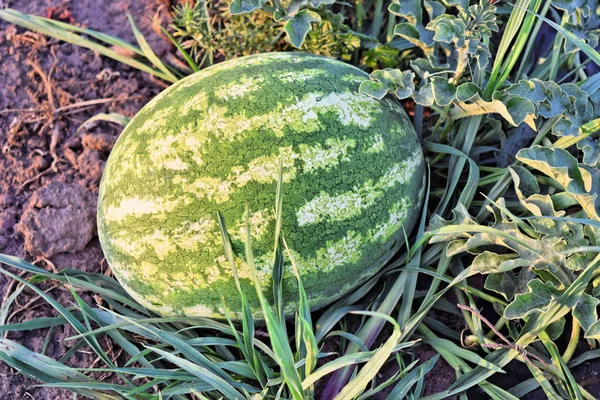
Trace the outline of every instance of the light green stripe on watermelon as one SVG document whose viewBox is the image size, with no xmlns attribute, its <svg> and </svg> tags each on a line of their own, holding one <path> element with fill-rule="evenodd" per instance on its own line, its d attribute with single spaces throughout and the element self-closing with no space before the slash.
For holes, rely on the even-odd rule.
<svg viewBox="0 0 600 400">
<path fill-rule="evenodd" d="M 143 305 L 161 314 L 222 317 L 220 295 L 224 295 L 233 311 L 241 308 L 230 265 L 225 258 L 216 216 L 221 211 L 237 254 L 243 254 L 245 204 L 250 208 L 251 231 L 260 279 L 267 294 L 272 293 L 271 283 L 274 218 L 273 208 L 280 161 L 283 157 L 283 233 L 299 266 L 311 306 L 318 308 L 343 295 L 372 276 L 404 244 L 403 228 L 409 233 L 415 223 L 424 189 L 424 165 L 421 147 L 402 107 L 394 99 L 377 100 L 358 93 L 358 85 L 368 76 L 356 68 L 334 60 L 298 53 L 278 53 L 246 57 L 219 64 L 183 79 L 160 94 L 136 115 L 119 138 L 108 160 L 100 188 L 98 214 L 99 236 L 109 264 L 126 289 Z M 284 276 L 284 294 L 290 314 L 297 306 L 296 278 L 286 269 Z M 254 307 L 258 306 L 248 267 L 241 257 L 237 261 L 242 286 Z"/>
</svg>

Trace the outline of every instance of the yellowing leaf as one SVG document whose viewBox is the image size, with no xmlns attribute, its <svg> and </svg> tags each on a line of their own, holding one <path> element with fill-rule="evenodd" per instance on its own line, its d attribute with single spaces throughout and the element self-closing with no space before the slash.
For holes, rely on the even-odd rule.
<svg viewBox="0 0 600 400">
<path fill-rule="evenodd" d="M 513 126 L 518 126 L 521 122 L 525 122 L 530 127 L 534 130 L 536 130 L 534 109 L 532 105 L 531 110 L 527 110 L 524 116 L 518 119 L 514 119 L 507 107 L 502 101 L 498 100 L 486 101 L 480 99 L 476 99 L 472 102 L 468 103 L 464 102 L 458 103 L 450 110 L 449 114 L 451 119 L 455 120 L 471 116 L 495 113 L 499 114 Z"/>
</svg>

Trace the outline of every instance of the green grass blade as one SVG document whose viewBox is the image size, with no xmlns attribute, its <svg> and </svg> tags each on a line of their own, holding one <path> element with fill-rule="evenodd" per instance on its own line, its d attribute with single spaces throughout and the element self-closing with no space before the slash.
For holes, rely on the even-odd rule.
<svg viewBox="0 0 600 400">
<path fill-rule="evenodd" d="M 547 23 L 552 27 L 568 41 L 577 47 L 583 52 L 592 60 L 598 65 L 600 65 L 600 54 L 591 46 L 571 32 L 547 18 L 530 10 L 525 10 L 528 12 Z M 516 4 L 515 7 L 519 7 Z"/>
<path fill-rule="evenodd" d="M 509 388 L 509 392 L 517 397 L 518 399 L 523 398 L 529 393 L 539 388 L 539 383 L 533 377 L 524 381 L 510 389 Z"/>
<path fill-rule="evenodd" d="M 521 26 L 526 13 L 527 6 L 537 0 L 517 0 L 516 4 L 511 13 L 508 21 L 504 29 L 501 41 L 496 52 L 489 80 L 484 91 L 484 98 L 489 99 L 494 91 L 497 87 L 499 77 L 503 71 L 502 69 L 506 55 L 509 50 L 511 45 Z"/>
<path fill-rule="evenodd" d="M 567 387 L 571 398 L 577 400 L 583 400 L 584 398 L 579 388 L 579 385 L 564 361 L 556 345 L 545 332 L 541 332 L 540 338 L 552 358 L 552 360 L 557 366 L 557 368 L 562 376 L 560 377 Z"/>
<path fill-rule="evenodd" d="M 7 339 L 0 339 L 0 359 L 24 374 L 40 381 L 50 383 L 70 382 L 77 381 L 87 383 L 92 382 L 90 378 L 72 368 L 41 354 L 35 353 L 17 343 Z M 97 391 L 84 388 L 79 388 L 74 391 L 85 396 L 102 400 L 116 400 L 120 397 L 105 394 Z"/>
<path fill-rule="evenodd" d="M 77 132 L 83 129 L 89 124 L 100 121 L 110 122 L 115 123 L 124 127 L 130 122 L 131 118 L 122 115 L 117 113 L 100 113 L 93 116 L 85 121 L 77 128 Z"/>
<path fill-rule="evenodd" d="M 17 297 L 21 294 L 25 287 L 25 285 L 18 285 L 10 296 L 7 297 L 2 303 L 0 310 L 0 331 L 5 327 L 6 322 L 8 319 L 9 315 L 12 305 Z M 10 324 L 13 326 L 18 324 Z"/>
<path fill-rule="evenodd" d="M 86 310 L 90 308 L 87 305 L 77 294 L 70 284 L 69 289 L 78 306 L 81 311 L 85 324 L 86 332 L 92 331 L 92 329 Z M 91 335 L 87 336 L 89 343 L 93 343 L 90 346 L 102 360 L 104 363 L 110 367 L 115 367 L 111 360 L 108 356 L 102 349 L 95 336 Z M 125 381 L 131 384 L 131 382 L 128 382 L 126 378 L 122 377 Z"/>
<path fill-rule="evenodd" d="M 316 324 L 316 329 L 315 336 L 317 343 L 321 343 L 323 339 L 327 337 L 328 333 L 333 329 L 336 324 L 350 312 L 355 311 L 363 310 L 365 306 L 355 305 L 351 305 L 338 308 L 336 303 L 327 310 L 319 319 Z"/>
<path fill-rule="evenodd" d="M 0 273 L 5 275 L 22 283 L 37 294 L 61 314 L 72 327 L 80 334 L 88 332 L 88 329 L 68 310 L 52 298 L 41 289 L 25 280 L 1 268 L 0 269 Z M 97 355 L 103 358 L 103 361 L 110 363 L 110 361 L 106 356 L 93 335 L 91 338 L 85 337 L 84 339 Z"/>
<path fill-rule="evenodd" d="M 375 387 L 366 391 L 360 396 L 356 400 L 367 400 L 372 398 L 378 393 L 390 386 L 394 385 L 398 381 L 405 371 L 399 371 L 389 378 L 389 379 Z M 414 361 L 413 364 L 417 364 Z M 412 364 L 411 367 L 412 369 Z"/>
<path fill-rule="evenodd" d="M 190 382 L 186 383 L 174 385 L 165 389 L 161 390 L 163 396 L 181 395 L 190 394 L 196 392 L 206 392 L 210 390 L 211 386 L 203 382 Z"/>
<path fill-rule="evenodd" d="M 335 398 L 335 400 L 350 400 L 360 395 L 371 381 L 379 372 L 392 353 L 401 336 L 400 327 L 395 320 L 387 315 L 374 312 L 362 311 L 354 313 L 358 314 L 369 315 L 373 317 L 381 318 L 393 324 L 393 332 L 383 345 L 379 348 L 354 379 L 351 380 L 340 392 Z"/>
<path fill-rule="evenodd" d="M 0 332 L 17 331 L 29 331 L 59 326 L 64 325 L 68 321 L 63 317 L 44 317 L 40 318 L 36 318 L 25 322 L 3 325 L 0 325 Z"/>
<path fill-rule="evenodd" d="M 25 363 L 33 368 L 44 371 L 51 376 L 60 381 L 68 380 L 69 379 L 84 382 L 88 382 L 90 379 L 84 374 L 62 364 L 49 357 L 38 354 L 11 340 L 0 338 L 0 352 L 1 352 L 15 359 Z M 48 368 L 52 366 L 52 370 Z"/>
<path fill-rule="evenodd" d="M 326 337 L 326 338 L 330 338 L 335 336 L 339 336 L 349 341 L 354 343 L 362 352 L 366 352 L 370 351 L 368 349 L 362 340 L 357 336 L 348 332 L 337 330 L 329 333 Z"/>
<path fill-rule="evenodd" d="M 432 346 L 439 347 L 443 347 L 445 351 L 455 355 L 463 359 L 474 363 L 484 368 L 486 368 L 499 373 L 506 373 L 502 368 L 487 361 L 475 353 L 466 349 L 460 347 L 450 341 L 445 339 L 435 338 L 428 338 L 423 340 L 423 342 Z"/>
<path fill-rule="evenodd" d="M 302 334 L 305 351 L 305 371 L 304 376 L 309 376 L 316 367 L 319 350 L 312 328 L 309 322 L 304 319 L 305 318 L 300 318 L 300 322 L 303 328 L 303 334 Z"/>
<path fill-rule="evenodd" d="M 237 288 L 242 301 L 242 324 L 243 340 L 236 331 L 231 320 L 227 317 L 229 323 L 233 334 L 241 349 L 243 354 L 247 361 L 252 367 L 255 377 L 263 388 L 266 384 L 264 374 L 261 367 L 261 356 L 255 350 L 254 345 L 255 327 L 251 309 L 245 293 L 242 289 L 239 278 L 230 239 L 221 214 L 219 211 L 218 219 L 226 255 L 232 269 Z"/>
<path fill-rule="evenodd" d="M 530 371 L 539 384 L 542 389 L 549 400 L 561 400 L 564 398 L 558 394 L 543 372 L 536 367 L 534 367 L 527 365 Z"/>
<path fill-rule="evenodd" d="M 170 78 L 169 82 L 174 82 L 178 80 L 178 77 L 173 74 L 169 69 L 159 58 L 154 52 L 137 26 L 131 15 L 127 14 L 128 19 L 133 32 L 137 42 L 144 55 L 148 60 L 168 77 Z"/>
<path fill-rule="evenodd" d="M 86 280 L 77 278 L 78 275 L 81 275 L 81 271 L 69 270 L 63 270 L 56 274 L 44 270 L 20 258 L 0 253 L 0 262 L 18 269 L 24 271 L 61 282 L 67 282 L 68 275 L 72 285 L 80 289 L 93 292 L 99 294 L 105 298 L 114 299 L 136 310 L 144 311 L 143 307 L 133 300 L 115 280 L 100 274 L 89 274 L 83 275 Z"/>
<path fill-rule="evenodd" d="M 37 23 L 46 24 L 59 30 L 63 30 L 71 32 L 82 33 L 104 42 L 112 46 L 118 47 L 136 54 L 142 56 L 145 54 L 137 47 L 122 39 L 94 30 L 80 27 L 59 21 L 34 15 L 21 13 L 13 9 L 6 9 L 5 11 L 21 17 L 26 17 Z"/>
<path fill-rule="evenodd" d="M 283 287 L 284 259 L 281 244 L 282 213 L 283 195 L 283 190 L 282 186 L 283 178 L 283 157 L 280 158 L 279 173 L 277 184 L 275 210 L 275 218 L 276 224 L 275 229 L 274 242 L 273 271 L 272 275 L 273 287 L 273 296 L 275 304 L 275 311 L 281 322 L 282 327 L 285 331 L 285 322 L 283 298 Z"/>
<path fill-rule="evenodd" d="M 533 64 L 535 60 L 528 60 L 531 54 L 535 44 L 537 43 L 538 33 L 542 25 L 542 21 L 538 20 L 535 24 L 531 33 L 524 51 L 521 56 L 521 61 L 517 72 L 514 76 L 516 81 L 523 78 L 523 74 L 526 68 L 530 68 Z M 542 7 L 541 14 L 545 16 L 552 2 L 545 2 Z"/>
<path fill-rule="evenodd" d="M 161 30 L 169 39 L 182 55 L 187 63 L 193 72 L 197 72 L 201 69 L 190 55 L 179 43 L 161 24 L 159 26 Z"/>
<path fill-rule="evenodd" d="M 360 352 L 344 355 L 333 360 L 318 368 L 302 382 L 303 387 L 306 389 L 313 385 L 319 380 L 329 374 L 348 366 L 366 362 L 372 358 L 376 351 L 370 351 L 368 352 Z"/>
<path fill-rule="evenodd" d="M 130 388 L 120 385 L 102 382 L 57 382 L 55 383 L 50 383 L 39 385 L 37 387 L 51 387 L 69 389 L 71 390 L 76 389 L 92 389 L 108 391 L 113 391 L 121 393 L 126 391 Z"/>
<path fill-rule="evenodd" d="M 495 88 L 499 88 L 506 80 L 519 59 L 521 59 L 521 54 L 526 43 L 534 26 L 535 19 L 528 13 L 524 18 L 524 19 L 516 39 L 511 48 L 508 57 L 505 61 L 502 66 L 500 78 L 495 82 Z M 529 2 L 530 8 L 533 12 L 537 12 L 542 2 L 541 0 L 533 0 Z"/>
<path fill-rule="evenodd" d="M 476 193 L 480 175 L 479 168 L 473 159 L 469 157 L 464 153 L 450 146 L 437 143 L 427 142 L 424 145 L 425 149 L 438 153 L 450 154 L 465 160 L 469 162 L 469 173 L 466 184 L 461 192 L 458 202 L 461 204 L 469 205 L 473 199 Z M 449 194 L 454 193 L 459 181 L 459 173 L 449 179 L 448 180 L 444 197 L 440 203 L 439 210 L 445 210 L 447 207 L 451 198 Z"/>
<path fill-rule="evenodd" d="M 291 264 L 293 272 L 296 278 L 298 284 L 299 300 L 299 311 L 296 319 L 298 336 L 297 339 L 297 345 L 300 354 L 300 358 L 306 358 L 305 376 L 309 376 L 316 365 L 318 350 L 318 346 L 316 338 L 312 328 L 312 319 L 307 295 L 303 285 L 298 267 L 284 237 L 282 235 L 282 241 Z"/>
<path fill-rule="evenodd" d="M 228 398 L 232 399 L 243 398 L 243 395 L 228 382 L 208 369 L 171 353 L 155 347 L 149 347 L 155 352 L 163 357 L 168 361 L 174 364 L 205 382 L 211 385 L 214 389 L 218 391 Z"/>
<path fill-rule="evenodd" d="M 14 24 L 58 39 L 75 45 L 95 51 L 103 55 L 165 80 L 169 82 L 174 83 L 177 79 L 174 80 L 163 72 L 137 60 L 129 56 L 124 55 L 101 44 L 97 43 L 71 32 L 78 30 L 72 29 L 66 30 L 62 24 L 50 23 L 38 17 L 34 17 L 11 9 L 0 10 L 0 18 Z"/>
<path fill-rule="evenodd" d="M 401 399 L 405 398 L 412 387 L 426 374 L 434 367 L 440 357 L 439 354 L 433 357 L 408 373 L 396 386 L 393 391 L 389 394 L 386 400 L 390 400 Z"/>
<path fill-rule="evenodd" d="M 250 269 L 256 290 L 264 315 L 267 328 L 271 339 L 271 343 L 275 357 L 290 393 L 295 400 L 302 400 L 304 396 L 301 379 L 294 365 L 293 353 L 289 344 L 287 335 L 282 326 L 281 320 L 273 311 L 262 291 L 260 283 L 257 276 L 252 247 L 252 239 L 248 211 L 246 209 L 246 243 L 245 247 L 246 261 Z"/>
</svg>

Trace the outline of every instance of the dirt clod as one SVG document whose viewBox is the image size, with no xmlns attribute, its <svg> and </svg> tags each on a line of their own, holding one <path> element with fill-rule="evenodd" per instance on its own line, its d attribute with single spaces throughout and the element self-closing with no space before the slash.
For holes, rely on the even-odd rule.
<svg viewBox="0 0 600 400">
<path fill-rule="evenodd" d="M 100 133 L 87 133 L 82 136 L 81 140 L 83 147 L 89 149 L 104 152 L 110 152 L 116 140 L 116 137 L 108 134 Z"/>
<path fill-rule="evenodd" d="M 17 216 L 14 210 L 8 209 L 0 211 L 0 235 L 4 235 L 8 236 L 11 232 L 12 228 L 17 222 Z"/>
<path fill-rule="evenodd" d="M 73 253 L 83 250 L 91 240 L 96 230 L 95 215 L 95 199 L 82 187 L 78 185 L 59 182 L 53 182 L 35 191 L 26 207 L 22 217 L 15 229 L 24 236 L 26 250 L 33 255 L 38 256 L 51 257 L 56 254 L 66 252 Z"/>
<path fill-rule="evenodd" d="M 84 181 L 87 187 L 96 188 L 99 184 L 105 164 L 105 160 L 102 159 L 102 153 L 98 151 L 86 148 L 81 155 L 78 156 L 77 161 L 77 167 L 80 174 L 84 177 Z"/>
<path fill-rule="evenodd" d="M 42 170 L 48 168 L 50 165 L 47 159 L 44 157 L 40 155 L 34 155 L 30 158 L 32 159 L 31 163 L 31 167 L 36 170 Z"/>
</svg>

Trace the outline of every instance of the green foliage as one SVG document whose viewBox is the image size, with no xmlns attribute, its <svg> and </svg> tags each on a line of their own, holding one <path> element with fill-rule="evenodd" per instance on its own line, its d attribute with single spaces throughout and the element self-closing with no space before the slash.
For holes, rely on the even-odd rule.
<svg viewBox="0 0 600 400">
<path fill-rule="evenodd" d="M 196 61 L 200 61 L 201 65 L 210 65 L 215 59 L 226 60 L 241 56 L 264 52 L 285 51 L 297 49 L 311 53 L 349 60 L 353 53 L 361 44 L 360 37 L 345 24 L 343 15 L 334 13 L 325 6 L 335 3 L 332 1 L 292 2 L 287 9 L 282 6 L 274 7 L 261 1 L 235 0 L 227 7 L 221 2 L 198 1 L 194 3 L 187 3 L 174 7 L 172 28 L 174 37 L 179 45 L 190 52 Z M 216 13 L 216 17 L 207 17 Z M 287 36 L 287 41 L 282 39 Z"/>
<path fill-rule="evenodd" d="M 186 2 L 173 8 L 173 20 L 170 26 L 175 40 L 183 48 L 187 50 L 199 65 L 210 65 L 217 58 L 226 60 L 241 56 L 265 52 L 269 52 L 286 49 L 278 39 L 283 25 L 273 20 L 263 13 L 256 13 L 251 15 L 238 13 L 231 15 L 225 4 L 208 4 L 203 1 L 198 1 L 194 4 Z M 245 1 L 237 5 L 241 10 L 246 9 L 250 10 L 253 2 Z M 217 14 L 209 18 L 210 11 Z"/>
<path fill-rule="evenodd" d="M 597 3 L 553 2 L 554 11 L 546 4 L 538 15 L 540 4 L 534 1 L 517 2 L 504 25 L 504 32 L 499 43 L 493 39 L 501 19 L 495 6 L 487 1 L 477 4 L 424 2 L 398 1 L 391 4 L 388 11 L 400 20 L 393 33 L 416 47 L 419 55 L 410 60 L 410 69 L 388 68 L 374 71 L 359 90 L 378 99 L 390 94 L 400 99 L 411 99 L 420 107 L 429 107 L 434 111 L 431 133 L 424 137 L 426 148 L 432 151 L 432 176 L 447 178 L 440 182 L 432 181 L 432 192 L 441 200 L 430 219 L 428 234 L 419 243 L 441 244 L 447 249 L 439 259 L 436 272 L 446 271 L 451 260 L 465 262 L 465 273 L 486 275 L 485 289 L 503 297 L 492 301 L 499 314 L 501 326 L 507 324 L 514 344 L 501 344 L 508 347 L 532 343 L 538 335 L 546 341 L 545 330 L 555 339 L 561 336 L 567 314 L 579 322 L 571 338 L 572 348 L 577 343 L 580 326 L 589 340 L 596 337 L 600 324 L 597 317 L 598 285 L 589 279 L 595 268 L 600 222 L 598 195 L 598 145 L 594 135 L 598 130 L 598 77 L 586 75 L 580 64 L 583 56 L 598 64 L 600 58 L 593 48 L 597 43 Z M 590 398 L 572 379 L 565 365 L 551 382 L 535 371 L 532 379 L 546 391 L 568 399 L 575 394 Z M 539 30 L 541 23 L 548 23 L 557 30 L 556 46 L 551 46 L 543 63 L 533 51 L 536 38 L 528 33 Z M 450 389 L 439 396 L 456 394 L 474 379 L 483 387 L 487 372 L 473 370 L 462 377 Z M 494 332 L 484 333 L 477 315 L 465 315 L 469 329 L 483 347 Z M 509 148 L 505 135 L 516 136 L 523 132 L 522 123 L 527 125 L 538 134 L 520 147 Z M 512 152 L 513 165 L 508 168 L 497 167 L 493 152 Z M 467 188 L 478 181 L 483 197 L 466 195 L 457 190 L 460 181 Z M 478 161 L 483 178 L 472 174 L 473 164 L 471 156 Z M 502 366 L 509 356 L 496 349 L 498 365 Z M 550 357 L 556 357 L 551 342 L 546 342 L 549 354 L 542 356 L 549 363 Z M 470 167 L 468 182 L 462 171 L 468 160 Z M 461 152 L 444 151 L 445 143 Z M 531 366 L 535 369 L 549 369 L 543 364 Z M 562 356 L 567 363 L 573 352 Z M 555 80 L 560 71 L 566 78 Z"/>
<path fill-rule="evenodd" d="M 339 14 L 334 14 L 328 11 L 324 17 L 317 23 L 313 25 L 306 35 L 302 44 L 298 46 L 301 51 L 305 51 L 314 54 L 337 58 L 347 61 L 351 60 L 352 56 L 361 46 L 361 40 L 358 35 L 350 31 L 344 23 L 344 17 Z"/>
</svg>

